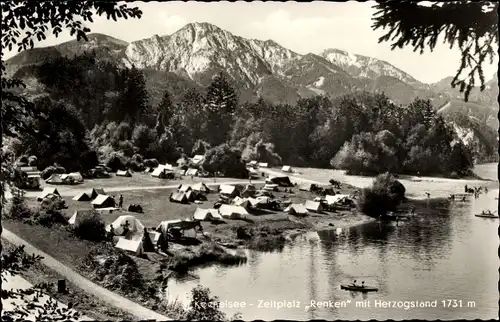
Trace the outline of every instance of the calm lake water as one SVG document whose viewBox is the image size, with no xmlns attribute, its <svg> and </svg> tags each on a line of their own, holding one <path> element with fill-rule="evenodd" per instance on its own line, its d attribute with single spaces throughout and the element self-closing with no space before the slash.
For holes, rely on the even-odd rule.
<svg viewBox="0 0 500 322">
<path fill-rule="evenodd" d="M 192 277 L 170 282 L 168 291 L 169 297 L 188 303 L 187 293 L 198 284 L 208 287 L 222 301 L 247 303 L 244 309 L 224 309 L 229 315 L 240 311 L 244 320 L 261 319 L 265 320 L 280 319 L 306 320 L 313 319 L 345 319 L 349 320 L 388 319 L 498 319 L 498 270 L 500 263 L 497 253 L 499 245 L 498 232 L 499 220 L 477 218 L 472 215 L 484 209 L 497 209 L 498 185 L 497 181 L 488 183 L 490 192 L 467 202 L 456 202 L 440 215 L 420 214 L 410 222 L 380 224 L 375 222 L 355 227 L 302 235 L 280 253 L 265 253 L 248 251 L 248 262 L 242 266 L 227 268 L 213 267 L 196 270 Z M 390 301 L 437 301 L 437 307 L 413 308 L 408 309 L 375 307 L 377 300 Z M 379 288 L 379 292 L 362 295 L 340 290 L 340 284 L 348 283 L 355 279 Z M 421 187 L 427 191 L 445 194 L 462 192 L 464 183 L 434 182 Z M 477 172 L 485 178 L 496 180 L 496 164 L 478 166 Z M 260 301 L 294 302 L 290 308 L 259 308 Z M 312 301 L 345 301 L 345 307 L 309 307 Z M 371 307 L 356 307 L 356 302 L 367 300 Z M 454 299 L 457 307 L 445 307 L 442 301 L 453 304 Z M 356 177 L 350 177 L 349 181 L 356 181 Z"/>
</svg>

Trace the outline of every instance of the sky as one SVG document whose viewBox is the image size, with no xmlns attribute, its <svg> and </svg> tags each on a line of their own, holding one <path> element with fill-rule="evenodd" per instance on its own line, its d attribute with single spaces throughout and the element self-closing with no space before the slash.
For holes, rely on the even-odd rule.
<svg viewBox="0 0 500 322">
<path fill-rule="evenodd" d="M 262 40 L 272 39 L 281 45 L 300 54 L 314 53 L 318 54 L 329 48 L 335 48 L 384 60 L 423 82 L 428 83 L 436 82 L 448 76 L 454 76 L 460 63 L 460 52 L 458 48 L 450 49 L 447 44 L 438 43 L 433 52 L 426 50 L 423 55 L 408 48 L 391 50 L 390 43 L 378 43 L 378 38 L 384 34 L 382 30 L 372 31 L 373 2 L 330 2 L 316 1 L 304 3 L 296 2 L 262 2 L 258 1 L 248 2 L 201 2 L 191 1 L 187 2 L 174 1 L 170 2 L 132 2 L 128 6 L 137 6 L 144 12 L 141 19 L 118 20 L 120 22 L 109 21 L 102 17 L 94 18 L 94 23 L 86 23 L 92 32 L 106 34 L 130 42 L 150 37 L 156 34 L 161 36 L 173 33 L 189 22 L 209 22 L 238 36 Z M 52 35 L 35 46 L 40 47 L 53 45 L 74 39 L 67 32 L 56 38 Z M 497 69 L 497 59 L 494 64 L 485 66 L 485 76 L 487 80 L 492 78 Z M 13 57 L 14 53 L 5 53 L 6 58 Z"/>
</svg>

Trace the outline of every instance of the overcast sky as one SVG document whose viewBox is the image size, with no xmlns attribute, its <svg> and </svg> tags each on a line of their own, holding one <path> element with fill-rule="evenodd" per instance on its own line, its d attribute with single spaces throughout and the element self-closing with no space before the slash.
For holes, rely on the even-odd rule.
<svg viewBox="0 0 500 322">
<path fill-rule="evenodd" d="M 272 39 L 281 45 L 299 53 L 304 54 L 312 52 L 317 54 L 328 48 L 336 48 L 358 54 L 375 57 L 387 61 L 421 81 L 428 83 L 438 81 L 445 77 L 454 75 L 460 63 L 460 52 L 457 48 L 451 49 L 446 44 L 438 44 L 432 53 L 427 50 L 424 54 L 414 53 L 411 48 L 391 50 L 389 43 L 378 44 L 378 38 L 384 33 L 379 30 L 375 31 L 371 30 L 372 14 L 376 11 L 371 8 L 373 2 L 362 3 L 353 1 L 342 3 L 316 1 L 307 3 L 289 2 L 211 2 L 165 2 L 137 2 L 128 4 L 139 7 L 144 13 L 141 19 L 118 20 L 120 22 L 109 21 L 104 18 L 95 18 L 93 24 L 86 24 L 93 32 L 106 34 L 129 42 L 150 37 L 155 34 L 164 35 L 173 33 L 186 24 L 192 22 L 210 22 L 238 36 L 263 40 Z M 57 38 L 52 36 L 36 46 L 47 46 L 74 39 L 66 33 Z M 492 65 L 486 65 L 485 77 L 489 80 L 497 69 L 497 61 Z M 6 54 L 6 59 L 14 54 Z"/>
</svg>

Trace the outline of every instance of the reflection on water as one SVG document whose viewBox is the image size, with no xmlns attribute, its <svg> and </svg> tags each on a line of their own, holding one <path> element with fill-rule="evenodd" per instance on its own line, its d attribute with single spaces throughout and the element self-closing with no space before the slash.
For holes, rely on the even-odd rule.
<svg viewBox="0 0 500 322">
<path fill-rule="evenodd" d="M 451 203 L 449 210 L 431 214 L 419 214 L 409 221 L 396 223 L 383 223 L 373 222 L 356 227 L 311 233 L 297 237 L 292 246 L 285 247 L 281 253 L 262 253 L 247 251 L 248 262 L 238 267 L 230 268 L 213 267 L 197 270 L 199 281 L 174 281 L 169 286 L 170 297 L 188 293 L 198 282 L 208 287 L 222 300 L 247 302 L 247 309 L 225 310 L 229 315 L 240 311 L 245 319 L 294 319 L 298 320 L 321 319 L 405 319 L 409 318 L 432 319 L 482 319 L 497 318 L 498 304 L 498 220 L 483 219 L 472 216 L 484 209 L 496 209 L 498 190 L 491 191 L 467 202 Z M 374 308 L 375 300 L 398 301 L 425 301 L 438 300 L 437 308 Z M 363 294 L 340 290 L 340 284 L 348 283 L 355 279 L 379 288 L 379 292 Z M 300 301 L 300 308 L 259 308 L 259 300 L 270 301 Z M 311 300 L 322 301 L 352 301 L 346 307 L 306 308 Z M 441 301 L 449 299 L 461 300 L 464 306 L 469 301 L 475 301 L 475 307 L 449 308 L 443 307 Z M 355 301 L 367 300 L 371 307 L 356 307 Z"/>
</svg>

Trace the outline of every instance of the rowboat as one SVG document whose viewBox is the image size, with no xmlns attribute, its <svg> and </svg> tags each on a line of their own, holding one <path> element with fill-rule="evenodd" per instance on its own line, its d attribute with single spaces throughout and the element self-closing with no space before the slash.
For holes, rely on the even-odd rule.
<svg viewBox="0 0 500 322">
<path fill-rule="evenodd" d="M 497 219 L 500 218 L 496 215 L 484 214 L 477 214 L 475 215 L 476 217 L 487 218 Z"/>
<path fill-rule="evenodd" d="M 341 289 L 344 290 L 354 291 L 366 293 L 364 292 L 377 292 L 378 290 L 378 288 L 366 286 L 362 287 L 361 286 L 345 285 L 341 285 Z"/>
</svg>

